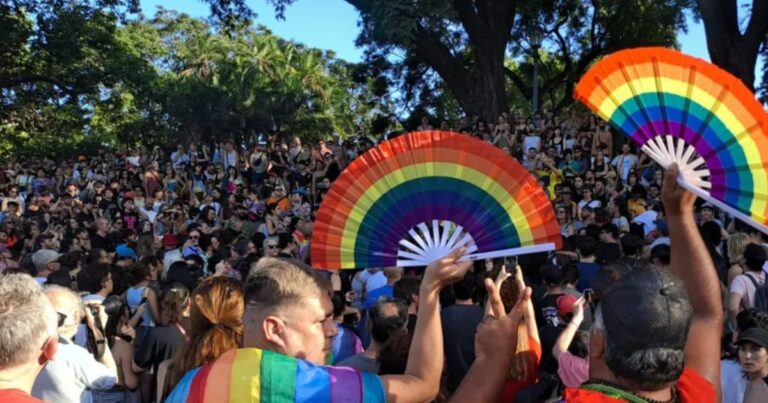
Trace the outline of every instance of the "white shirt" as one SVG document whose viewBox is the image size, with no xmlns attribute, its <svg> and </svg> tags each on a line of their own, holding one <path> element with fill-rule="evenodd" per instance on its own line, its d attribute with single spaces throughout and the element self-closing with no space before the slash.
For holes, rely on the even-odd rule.
<svg viewBox="0 0 768 403">
<path fill-rule="evenodd" d="M 615 157 L 612 162 L 612 165 L 618 169 L 620 174 L 621 179 L 626 183 L 628 180 L 629 174 L 632 168 L 633 168 L 637 165 L 638 159 L 636 155 L 630 154 L 626 155 L 622 154 Z"/>
<path fill-rule="evenodd" d="M 155 202 L 152 208 L 153 209 L 148 210 L 144 207 L 139 208 L 139 211 L 145 215 L 150 222 L 154 224 L 161 208 L 163 203 L 159 202 Z"/>
<path fill-rule="evenodd" d="M 177 249 L 167 250 L 165 253 L 163 259 L 163 271 L 162 278 L 165 278 L 171 265 L 177 261 L 181 261 L 184 260 L 180 248 L 175 248 Z"/>
<path fill-rule="evenodd" d="M 657 218 L 658 214 L 657 212 L 652 210 L 648 210 L 637 216 L 633 220 L 633 222 L 639 224 L 643 225 L 644 231 L 644 235 L 647 237 L 652 231 L 656 230 L 656 226 L 655 222 Z"/>
<path fill-rule="evenodd" d="M 186 153 L 177 151 L 176 151 L 171 154 L 171 159 L 175 167 L 181 166 L 189 162 L 189 157 Z"/>
<path fill-rule="evenodd" d="M 87 389 L 98 390 L 108 390 L 116 384 L 116 376 L 115 372 L 96 360 L 87 350 L 77 345 L 66 343 L 59 343 L 57 352 L 54 360 L 48 362 L 36 379 L 32 389 L 32 396 L 46 401 L 60 403 L 92 403 L 91 393 Z"/>
</svg>

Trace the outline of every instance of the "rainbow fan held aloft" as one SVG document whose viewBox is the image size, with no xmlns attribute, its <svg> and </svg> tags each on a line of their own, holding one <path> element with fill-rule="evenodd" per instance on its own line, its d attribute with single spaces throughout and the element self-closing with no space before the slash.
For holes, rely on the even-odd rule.
<svg viewBox="0 0 768 403">
<path fill-rule="evenodd" d="M 467 246 L 470 259 L 484 259 L 553 250 L 561 245 L 561 236 L 550 201 L 533 176 L 509 156 L 497 148 L 474 138 L 456 133 L 439 131 L 425 131 L 407 134 L 385 142 L 356 159 L 333 184 L 319 209 L 313 233 L 311 256 L 314 268 L 355 268 L 401 266 L 425 266 L 460 246 Z"/>
<path fill-rule="evenodd" d="M 587 72 L 576 87 L 575 98 L 586 105 L 603 119 L 639 144 L 644 152 L 665 168 L 676 162 L 682 171 L 678 182 L 684 187 L 764 232 L 768 232 L 768 116 L 751 92 L 735 77 L 707 62 L 664 48 L 640 48 L 617 52 L 600 61 Z"/>
</svg>

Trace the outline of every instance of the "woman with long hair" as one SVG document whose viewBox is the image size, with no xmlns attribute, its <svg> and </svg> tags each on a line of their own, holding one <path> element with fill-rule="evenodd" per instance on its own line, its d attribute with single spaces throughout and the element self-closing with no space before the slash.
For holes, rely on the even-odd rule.
<svg viewBox="0 0 768 403">
<path fill-rule="evenodd" d="M 187 333 L 187 341 L 169 366 L 166 380 L 163 390 L 168 392 L 174 388 L 186 372 L 214 361 L 224 353 L 241 345 L 243 332 L 244 299 L 242 282 L 232 278 L 223 276 L 215 276 L 202 281 L 193 294 L 191 300 L 190 327 Z"/>
<path fill-rule="evenodd" d="M 186 287 L 175 282 L 165 289 L 162 299 L 158 326 L 154 328 L 137 348 L 133 359 L 134 365 L 133 370 L 138 373 L 151 368 L 151 374 L 159 375 L 159 367 L 162 362 L 175 356 L 182 347 L 186 338 L 187 332 L 181 323 L 183 318 L 190 316 L 190 293 Z M 156 380 L 150 386 L 156 386 Z"/>
<path fill-rule="evenodd" d="M 539 366 L 542 354 L 541 344 L 533 304 L 529 298 L 523 307 L 523 318 L 518 327 L 517 347 L 503 390 L 500 402 L 506 402 L 515 401 L 517 394 L 522 390 L 538 382 L 539 374 Z M 505 266 L 499 266 L 496 278 L 496 284 L 507 312 L 511 311 L 517 301 L 519 293 L 524 292 L 526 287 L 521 268 L 518 265 L 513 273 L 507 273 Z M 508 277 L 510 281 L 505 281 Z"/>
<path fill-rule="evenodd" d="M 130 274 L 132 278 L 131 285 L 121 298 L 129 307 L 131 314 L 131 326 L 136 328 L 136 341 L 137 345 L 141 343 L 149 331 L 154 328 L 159 320 L 159 305 L 157 296 L 154 290 L 149 287 L 150 283 L 157 280 L 157 271 L 149 264 L 145 260 L 140 260 L 133 265 L 130 270 Z M 143 309 L 139 308 L 143 305 Z"/>
</svg>

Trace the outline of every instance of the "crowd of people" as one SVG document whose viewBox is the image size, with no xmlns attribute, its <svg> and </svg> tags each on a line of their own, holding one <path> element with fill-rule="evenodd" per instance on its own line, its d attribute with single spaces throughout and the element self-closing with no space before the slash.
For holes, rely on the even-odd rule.
<svg viewBox="0 0 768 403">
<path fill-rule="evenodd" d="M 323 401 L 578 402 L 768 402 L 768 287 L 766 283 L 766 240 L 763 235 L 676 186 L 676 167 L 665 172 L 597 119 L 574 110 L 527 117 L 520 113 L 503 114 L 494 122 L 468 118 L 434 125 L 472 135 L 502 148 L 535 175 L 550 198 L 565 242 L 562 251 L 468 263 L 460 249 L 422 269 L 362 268 L 355 270 L 311 270 L 310 246 L 314 216 L 330 186 L 350 162 L 376 144 L 365 136 L 346 140 L 331 138 L 310 145 L 287 135 L 269 136 L 252 144 L 179 144 L 171 149 L 137 147 L 68 159 L 2 160 L 0 168 L 0 402 L 104 402 Z M 433 130 L 432 122 L 424 118 L 417 130 Z"/>
</svg>

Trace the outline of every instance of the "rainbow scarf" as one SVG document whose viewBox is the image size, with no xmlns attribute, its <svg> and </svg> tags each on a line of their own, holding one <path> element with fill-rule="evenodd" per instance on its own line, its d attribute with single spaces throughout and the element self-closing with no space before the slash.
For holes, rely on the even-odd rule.
<svg viewBox="0 0 768 403">
<path fill-rule="evenodd" d="M 358 372 L 349 368 L 321 366 L 269 351 L 252 348 L 230 350 L 212 363 L 195 369 L 187 373 L 173 390 L 166 401 L 172 403 L 222 403 L 231 402 L 290 403 L 294 402 L 331 403 L 387 402 L 382 382 L 377 375 Z"/>
</svg>

